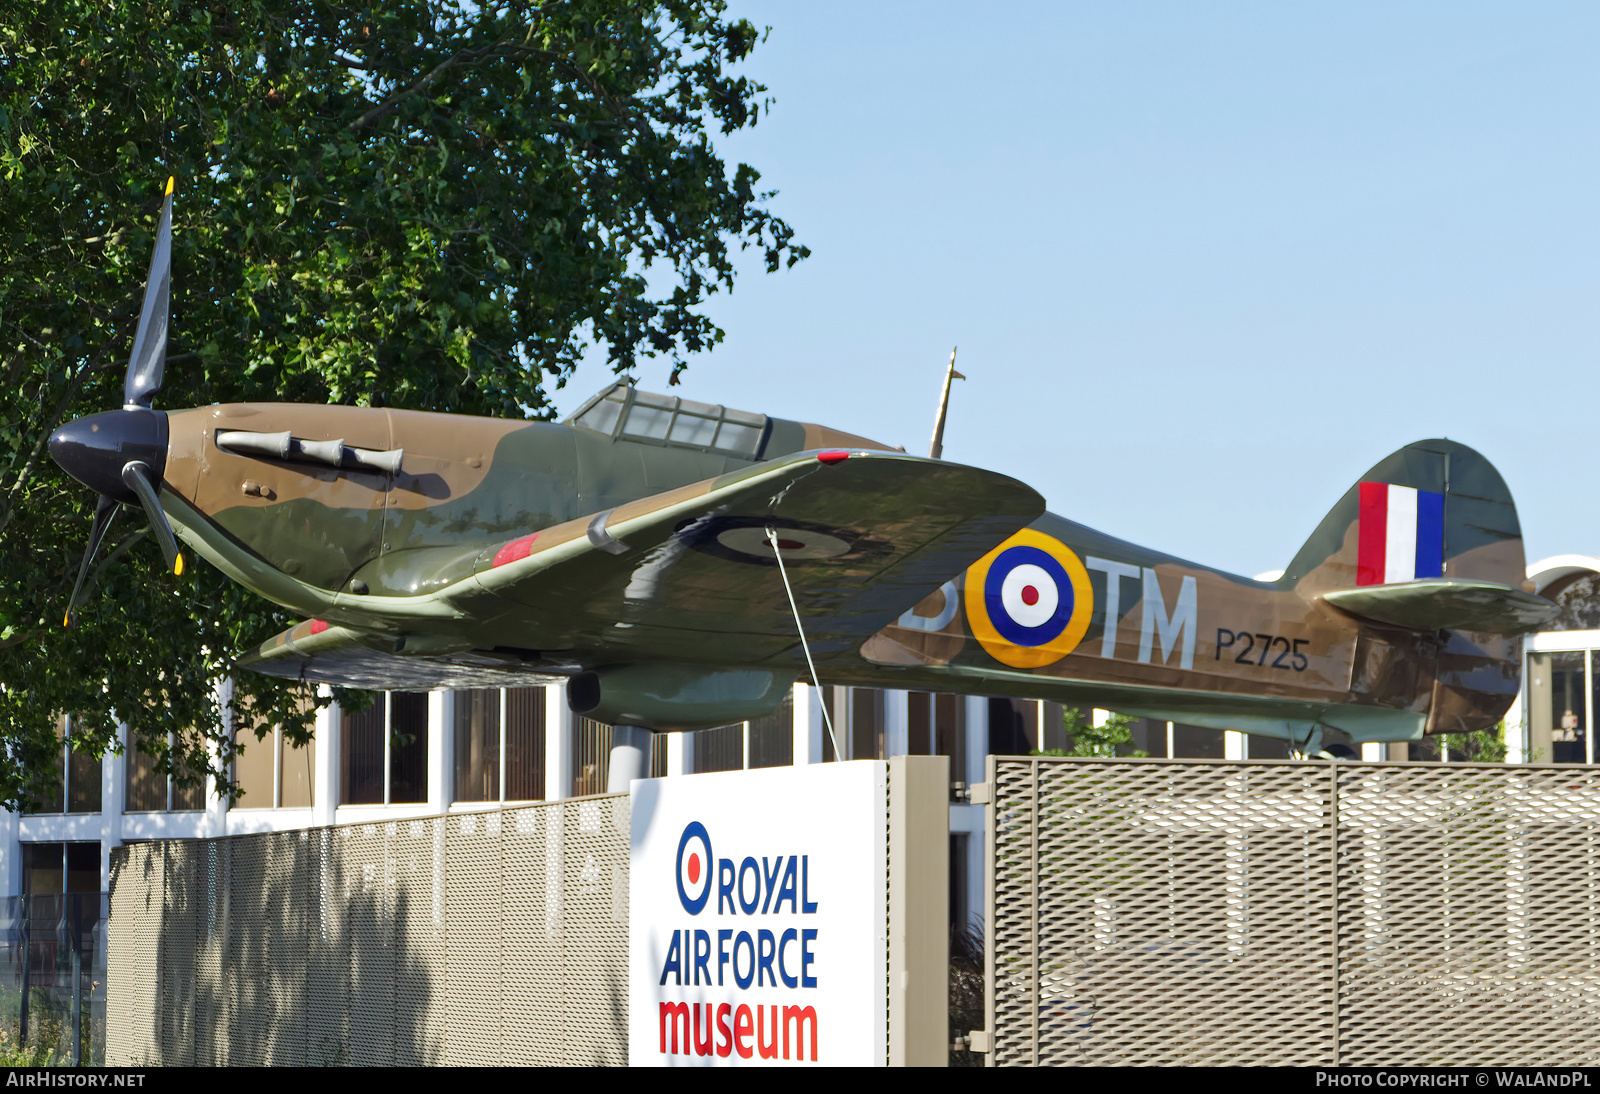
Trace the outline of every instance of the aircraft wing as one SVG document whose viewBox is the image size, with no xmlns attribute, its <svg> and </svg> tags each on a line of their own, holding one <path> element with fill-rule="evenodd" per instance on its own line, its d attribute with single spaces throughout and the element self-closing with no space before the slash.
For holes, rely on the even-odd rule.
<svg viewBox="0 0 1600 1094">
<path fill-rule="evenodd" d="M 480 558 L 475 591 L 463 591 L 456 603 L 486 617 L 497 610 L 544 650 L 594 651 L 615 662 L 639 656 L 750 665 L 778 656 L 796 645 L 795 622 L 767 530 L 772 528 L 813 654 L 822 657 L 852 649 L 1043 512 L 1043 497 L 1019 481 L 979 469 L 892 452 L 803 453 L 641 500 L 504 544 Z"/>
<path fill-rule="evenodd" d="M 799 453 L 491 545 L 478 557 L 473 574 L 438 593 L 462 622 L 444 627 L 449 633 L 365 638 L 348 622 L 318 644 L 297 628 L 253 651 L 240 664 L 260 671 L 363 686 L 395 686 L 396 671 L 414 686 L 447 686 L 448 681 L 510 682 L 495 665 L 527 676 L 641 659 L 804 668 L 793 613 L 767 530 L 772 530 L 814 658 L 853 652 L 863 641 L 1044 512 L 1044 499 L 1029 487 L 1004 475 L 956 464 L 882 451 Z"/>
<path fill-rule="evenodd" d="M 308 619 L 278 634 L 240 657 L 238 665 L 260 673 L 341 686 L 377 690 L 430 690 L 438 688 L 513 687 L 557 682 L 561 677 L 518 656 L 476 651 L 465 640 L 441 641 L 437 636 L 399 637 Z"/>
</svg>

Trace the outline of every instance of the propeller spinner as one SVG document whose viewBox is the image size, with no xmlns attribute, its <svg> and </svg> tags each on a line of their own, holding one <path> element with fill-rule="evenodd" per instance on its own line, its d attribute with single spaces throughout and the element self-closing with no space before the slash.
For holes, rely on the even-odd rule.
<svg viewBox="0 0 1600 1094">
<path fill-rule="evenodd" d="M 152 399 L 162 386 L 167 345 L 171 266 L 171 217 L 174 180 L 169 178 L 144 296 L 140 320 L 125 378 L 122 408 L 80 418 L 61 426 L 49 438 L 50 455 L 63 470 L 99 494 L 90 537 L 62 623 L 71 627 L 89 569 L 120 503 L 141 505 L 173 574 L 183 573 L 183 559 L 157 495 L 167 455 L 168 425 L 166 414 L 152 408 Z"/>
</svg>

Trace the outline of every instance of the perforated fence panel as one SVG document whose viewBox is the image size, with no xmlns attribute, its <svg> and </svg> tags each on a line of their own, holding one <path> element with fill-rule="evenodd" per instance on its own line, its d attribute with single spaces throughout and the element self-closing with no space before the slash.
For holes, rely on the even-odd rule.
<svg viewBox="0 0 1600 1094">
<path fill-rule="evenodd" d="M 108 1064 L 114 1061 L 138 1065 L 157 1059 L 156 1032 L 159 1026 L 162 985 L 158 957 L 165 915 L 164 855 L 113 855 L 113 885 L 107 927 L 107 1022 L 106 1057 Z"/>
<path fill-rule="evenodd" d="M 108 940 L 107 1063 L 168 1065 L 626 1063 L 628 797 L 616 795 L 457 815 L 218 839 L 140 843 L 115 851 Z"/>
<path fill-rule="evenodd" d="M 1098 760 L 990 757 L 987 998 L 991 1065 L 1099 1065 L 1590 1066 L 1600 1063 L 1600 773 L 1592 769 L 1494 765 Z"/>
</svg>

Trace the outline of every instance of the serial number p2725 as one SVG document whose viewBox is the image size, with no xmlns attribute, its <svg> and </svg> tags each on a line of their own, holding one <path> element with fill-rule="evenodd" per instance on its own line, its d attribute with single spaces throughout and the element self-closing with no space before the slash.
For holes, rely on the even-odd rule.
<svg viewBox="0 0 1600 1094">
<path fill-rule="evenodd" d="M 1301 648 L 1311 640 L 1302 638 L 1290 639 L 1284 636 L 1260 633 L 1238 632 L 1224 628 L 1217 628 L 1215 659 L 1220 660 L 1225 650 L 1231 655 L 1234 662 L 1239 664 L 1265 666 L 1288 671 L 1304 672 L 1308 665 L 1308 658 Z M 1235 649 L 1242 643 L 1242 649 Z"/>
</svg>

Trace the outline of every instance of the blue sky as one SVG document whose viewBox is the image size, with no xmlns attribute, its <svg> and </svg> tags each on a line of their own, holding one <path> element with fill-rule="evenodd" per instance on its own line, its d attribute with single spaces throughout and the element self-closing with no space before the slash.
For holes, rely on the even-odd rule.
<svg viewBox="0 0 1600 1094">
<path fill-rule="evenodd" d="M 1056 513 L 1156 548 L 1246 574 L 1282 567 L 1337 497 L 1380 457 L 1410 441 L 1442 434 L 1478 448 L 1501 468 L 1519 504 L 1530 560 L 1559 552 L 1600 553 L 1600 511 L 1590 477 L 1600 446 L 1590 410 L 1600 302 L 1600 6 L 1589 4 L 1256 3 L 852 4 L 735 2 L 733 10 L 772 31 L 745 69 L 768 85 L 777 103 L 756 129 L 721 143 L 729 158 L 753 163 L 814 257 L 792 270 L 767 276 L 753 260 L 735 290 L 710 306 L 727 341 L 692 362 L 678 391 L 688 397 L 832 425 L 925 453 L 943 366 L 953 343 L 961 347 L 945 457 L 1010 473 L 1042 490 Z M 601 366 L 585 366 L 556 400 L 565 412 L 609 379 Z M 666 365 L 641 368 L 641 385 L 664 389 Z"/>
</svg>

